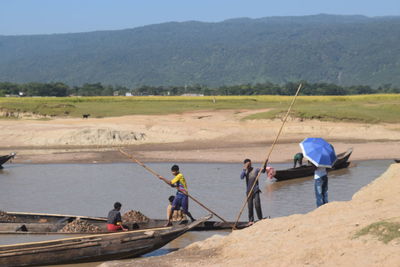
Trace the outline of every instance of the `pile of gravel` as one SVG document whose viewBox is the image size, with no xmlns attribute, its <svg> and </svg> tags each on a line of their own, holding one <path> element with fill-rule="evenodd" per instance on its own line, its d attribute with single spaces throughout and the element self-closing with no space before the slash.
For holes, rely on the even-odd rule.
<svg viewBox="0 0 400 267">
<path fill-rule="evenodd" d="M 149 218 L 142 214 L 140 211 L 131 210 L 123 214 L 122 218 L 123 222 L 134 222 L 132 223 L 148 222 L 149 220 Z"/>
<path fill-rule="evenodd" d="M 92 233 L 101 232 L 101 228 L 92 224 L 91 224 L 86 221 L 79 219 L 78 219 L 69 223 L 62 228 L 59 232 L 78 233 Z"/>
<path fill-rule="evenodd" d="M 0 222 L 16 222 L 16 217 L 11 215 L 9 215 L 5 212 L 4 211 L 0 211 Z"/>
</svg>

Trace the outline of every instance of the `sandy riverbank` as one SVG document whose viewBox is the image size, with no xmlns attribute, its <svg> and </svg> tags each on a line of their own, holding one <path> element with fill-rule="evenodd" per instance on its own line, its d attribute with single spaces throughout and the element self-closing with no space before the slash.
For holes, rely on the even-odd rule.
<svg viewBox="0 0 400 267">
<path fill-rule="evenodd" d="M 185 248 L 164 256 L 140 259 L 136 259 L 129 262 L 114 262 L 102 263 L 101 267 L 126 266 L 399 266 L 400 260 L 399 250 L 400 246 L 400 204 L 400 185 L 399 181 L 400 173 L 400 164 L 393 164 L 383 175 L 370 184 L 366 186 L 354 195 L 351 201 L 341 202 L 331 202 L 307 214 L 291 216 L 259 221 L 253 226 L 242 230 L 236 231 L 225 237 L 216 235 L 206 240 L 194 243 Z M 393 223 L 397 228 L 391 231 L 382 225 L 377 230 L 383 234 L 391 234 L 398 237 L 387 243 L 380 241 L 379 237 L 370 233 L 356 238 L 356 233 L 365 227 L 382 221 Z"/>
<path fill-rule="evenodd" d="M 19 152 L 15 162 L 25 163 L 84 162 L 106 162 L 127 161 L 116 151 L 120 146 L 145 161 L 164 161 L 239 162 L 247 156 L 257 161 L 263 161 L 282 123 L 278 120 L 242 120 L 245 116 L 266 110 L 224 110 L 222 111 L 206 111 L 158 116 L 146 116 L 142 115 L 95 119 L 83 119 L 59 118 L 47 121 L 23 119 L 17 120 L 0 120 L 0 153 L 5 154 L 14 151 Z M 345 151 L 349 146 L 354 148 L 352 160 L 399 158 L 400 144 L 400 126 L 396 124 L 382 124 L 376 125 L 360 123 L 308 121 L 294 119 L 287 122 L 277 145 L 271 156 L 271 162 L 291 161 L 293 155 L 299 150 L 298 143 L 306 137 L 317 136 L 325 138 L 333 143 L 338 153 Z"/>
</svg>

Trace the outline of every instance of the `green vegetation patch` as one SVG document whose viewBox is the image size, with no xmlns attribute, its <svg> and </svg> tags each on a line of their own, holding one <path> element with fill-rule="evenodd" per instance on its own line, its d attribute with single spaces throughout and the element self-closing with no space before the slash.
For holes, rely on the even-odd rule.
<svg viewBox="0 0 400 267">
<path fill-rule="evenodd" d="M 14 98 L 8 97 L 0 98 L 0 110 L 19 113 L 30 113 L 44 116 L 69 117 L 80 117 L 84 114 L 90 114 L 91 118 L 100 117 L 111 117 L 129 115 L 154 115 L 179 113 L 202 110 L 220 110 L 229 109 L 233 110 L 252 109 L 268 109 L 268 112 L 262 112 L 243 118 L 246 119 L 268 119 L 283 118 L 293 98 L 292 96 L 262 95 L 258 96 L 206 96 L 202 97 L 192 96 L 151 96 L 129 97 L 34 97 Z M 298 96 L 290 115 L 297 118 L 336 121 L 345 121 L 375 123 L 400 123 L 400 95 L 396 94 L 381 95 L 332 96 Z"/>
<path fill-rule="evenodd" d="M 299 97 L 292 108 L 290 116 L 305 119 L 315 119 L 325 121 L 339 121 L 352 122 L 379 123 L 383 122 L 388 123 L 396 123 L 400 122 L 400 95 L 358 95 L 354 96 L 303 96 Z M 266 119 L 283 118 L 287 111 L 290 105 L 288 101 L 268 103 L 267 107 L 271 108 L 271 111 L 254 114 L 246 117 L 243 119 Z"/>
<path fill-rule="evenodd" d="M 357 238 L 361 236 L 368 235 L 372 235 L 377 237 L 378 239 L 386 244 L 393 240 L 397 238 L 400 238 L 400 223 L 396 222 L 379 221 L 381 222 L 376 222 L 369 225 L 358 231 L 354 236 L 354 238 Z"/>
</svg>

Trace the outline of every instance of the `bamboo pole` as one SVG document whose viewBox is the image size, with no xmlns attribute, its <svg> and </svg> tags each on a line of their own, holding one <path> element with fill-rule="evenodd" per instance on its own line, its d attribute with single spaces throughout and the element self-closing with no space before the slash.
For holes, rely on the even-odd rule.
<svg viewBox="0 0 400 267">
<path fill-rule="evenodd" d="M 120 153 L 121 153 L 144 168 L 155 176 L 157 177 L 161 176 L 159 174 L 141 162 L 135 158 L 131 155 L 121 149 L 119 149 Z M 205 209 L 209 212 L 213 214 L 224 222 L 227 223 L 227 221 L 211 210 L 204 205 L 199 201 L 192 196 L 190 195 L 186 192 L 182 191 L 177 188 L 177 190 L 186 195 L 194 201 L 199 205 Z"/>
<path fill-rule="evenodd" d="M 302 84 L 300 84 L 293 99 L 285 116 L 281 126 L 275 139 L 270 149 L 262 168 L 267 165 L 269 158 L 282 131 L 284 124 L 285 124 L 290 112 L 293 105 L 295 101 L 302 86 Z M 257 182 L 258 181 L 261 174 L 261 171 L 259 171 L 255 180 L 252 185 L 251 189 L 247 195 L 240 211 L 234 224 L 232 229 L 235 230 L 237 229 L 236 226 L 244 209 L 244 208 L 248 201 Z"/>
</svg>

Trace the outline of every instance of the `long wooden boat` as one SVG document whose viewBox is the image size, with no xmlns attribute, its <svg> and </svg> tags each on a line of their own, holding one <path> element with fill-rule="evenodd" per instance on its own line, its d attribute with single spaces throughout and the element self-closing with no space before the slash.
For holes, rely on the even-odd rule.
<svg viewBox="0 0 400 267">
<path fill-rule="evenodd" d="M 299 167 L 282 170 L 277 170 L 276 173 L 275 177 L 278 181 L 282 181 L 292 179 L 305 177 L 312 176 L 314 173 L 314 167 L 309 165 L 304 165 Z M 337 155 L 337 159 L 335 163 L 332 168 L 328 168 L 327 170 L 329 171 L 336 170 L 348 167 L 350 163 L 348 160 L 351 155 L 353 151 L 352 148 L 351 148 L 344 152 Z"/>
<path fill-rule="evenodd" d="M 79 219 L 97 227 L 100 229 L 100 233 L 107 233 L 106 224 L 107 219 L 103 217 L 95 217 L 55 214 L 37 213 L 15 212 L 7 212 L 0 214 L 0 221 L 0 234 L 78 234 L 82 234 L 82 232 L 60 232 L 67 224 L 75 220 Z M 201 231 L 218 230 L 231 229 L 234 223 L 233 222 L 205 221 L 188 230 L 191 231 Z M 150 219 L 149 221 L 136 223 L 132 222 L 123 224 L 130 230 L 135 230 L 161 227 L 167 223 L 167 220 L 157 219 Z M 173 222 L 173 225 L 188 225 L 189 223 L 186 219 L 185 221 Z M 236 228 L 241 229 L 247 226 L 247 222 L 239 222 Z"/>
<path fill-rule="evenodd" d="M 393 160 L 397 163 L 400 163 L 400 159 L 395 159 Z"/>
<path fill-rule="evenodd" d="M 15 157 L 15 153 L 11 153 L 8 155 L 0 156 L 0 169 L 3 169 L 4 167 L 2 165 L 11 159 Z"/>
<path fill-rule="evenodd" d="M 0 266 L 30 266 L 62 264 L 89 262 L 121 259 L 137 257 L 155 250 L 161 247 L 185 233 L 185 232 L 210 219 L 213 216 L 209 215 L 196 221 L 184 226 L 156 228 L 151 229 L 103 234 L 91 235 L 47 241 L 35 242 L 0 246 Z"/>
</svg>

